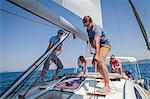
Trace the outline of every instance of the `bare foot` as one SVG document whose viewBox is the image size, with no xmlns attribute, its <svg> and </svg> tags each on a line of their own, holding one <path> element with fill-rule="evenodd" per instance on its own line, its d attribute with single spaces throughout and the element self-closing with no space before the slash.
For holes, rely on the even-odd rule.
<svg viewBox="0 0 150 99">
<path fill-rule="evenodd" d="M 107 86 L 105 86 L 101 89 L 96 91 L 96 92 L 101 93 L 106 93 L 111 91 L 111 88 Z"/>
</svg>

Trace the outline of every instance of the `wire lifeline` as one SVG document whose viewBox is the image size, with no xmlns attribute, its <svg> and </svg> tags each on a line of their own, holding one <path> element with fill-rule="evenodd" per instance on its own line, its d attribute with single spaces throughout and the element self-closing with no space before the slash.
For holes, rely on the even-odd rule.
<svg viewBox="0 0 150 99">
<path fill-rule="evenodd" d="M 35 84 L 39 79 L 41 76 L 41 74 L 32 84 L 26 92 L 22 95 L 20 95 L 21 99 L 23 97 L 25 97 L 25 96 Z M 73 35 L 70 40 L 65 44 L 65 46 L 61 51 L 61 52 L 59 52 L 57 56 L 64 50 L 72 40 L 73 39 Z M 44 69 L 45 71 L 48 67 L 47 65 L 46 69 Z M 51 61 L 50 66 L 52 63 Z"/>
</svg>

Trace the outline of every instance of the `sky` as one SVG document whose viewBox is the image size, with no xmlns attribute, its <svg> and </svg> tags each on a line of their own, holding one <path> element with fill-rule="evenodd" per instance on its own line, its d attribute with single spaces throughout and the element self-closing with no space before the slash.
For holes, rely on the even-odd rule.
<svg viewBox="0 0 150 99">
<path fill-rule="evenodd" d="M 0 0 L 0 9 L 3 9 L 12 12 L 30 19 L 35 20 L 43 24 L 36 23 L 4 12 L 0 11 L 0 64 L 0 72 L 9 71 L 15 72 L 16 71 L 23 71 L 27 69 L 33 63 L 44 53 L 48 46 L 48 43 L 51 36 L 55 36 L 59 28 L 24 10 L 4 0 Z M 129 56 L 136 57 L 138 60 L 143 59 L 150 59 L 150 52 L 147 50 L 145 42 L 139 27 L 129 4 L 128 0 L 102 0 L 102 10 L 104 30 L 107 32 L 111 41 L 112 47 L 111 51 L 109 52 L 109 56 L 113 54 L 117 56 Z M 63 64 L 65 68 L 71 68 L 77 66 L 76 59 L 81 55 L 86 56 L 86 42 L 78 38 L 72 40 L 72 41 L 62 52 L 59 57 Z M 64 17 L 68 20 L 73 24 L 78 27 L 85 32 L 85 29 L 82 24 L 82 19 L 76 16 L 72 13 L 49 0 L 42 1 L 43 2 L 56 13 Z M 148 34 L 149 42 L 150 40 L 150 12 L 150 0 L 134 0 L 134 4 L 138 12 Z M 56 66 L 52 65 L 51 68 L 56 68 Z M 67 39 L 68 40 L 71 38 Z M 64 44 L 65 46 L 65 41 Z"/>
</svg>

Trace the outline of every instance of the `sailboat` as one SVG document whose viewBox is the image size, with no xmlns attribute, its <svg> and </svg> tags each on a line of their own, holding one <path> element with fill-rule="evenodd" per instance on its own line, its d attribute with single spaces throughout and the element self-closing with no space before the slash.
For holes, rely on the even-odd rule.
<svg viewBox="0 0 150 99">
<path fill-rule="evenodd" d="M 29 88 L 25 88 L 24 86 L 38 70 L 42 65 L 47 58 L 49 56 L 50 56 L 57 46 L 63 42 L 70 35 L 74 35 L 79 38 L 86 42 L 88 41 L 88 37 L 87 33 L 85 33 L 77 27 L 72 24 L 63 17 L 58 15 L 52 11 L 38 0 L 7 0 L 10 2 L 16 5 L 49 22 L 65 30 L 66 33 L 63 36 L 60 41 L 55 44 L 51 49 L 47 51 L 28 68 L 12 85 L 1 94 L 1 99 L 11 99 L 9 98 L 18 99 L 18 98 L 25 99 L 23 98 L 32 99 L 36 99 L 34 98 L 43 99 L 78 99 L 76 98 L 83 99 L 96 99 L 94 98 L 103 99 L 112 99 L 112 97 L 116 99 L 149 99 L 150 97 L 150 93 L 146 90 L 144 88 L 144 84 L 142 81 L 139 68 L 138 65 L 137 59 L 132 57 L 117 57 L 118 59 L 123 60 L 130 62 L 133 66 L 134 70 L 134 76 L 132 79 L 126 76 L 126 75 L 121 79 L 119 79 L 120 74 L 114 73 L 109 73 L 110 81 L 111 79 L 110 84 L 112 91 L 108 93 L 96 93 L 96 91 L 95 90 L 100 88 L 104 85 L 103 81 L 103 77 L 97 72 L 96 73 L 96 68 L 94 73 L 90 72 L 82 73 L 73 73 L 67 74 L 63 76 L 58 80 L 51 81 L 46 84 L 48 85 L 42 86 L 38 85 L 34 86 L 35 84 L 39 79 L 37 78 Z M 87 15 L 91 16 L 94 20 L 94 22 L 103 28 L 102 14 L 101 9 L 101 0 L 79 0 L 79 3 L 76 3 L 76 0 L 52 0 L 55 2 L 65 8 L 76 14 L 78 16 L 82 18 L 86 15 Z M 94 14 L 92 13 L 98 13 L 96 14 L 92 15 Z"/>
</svg>

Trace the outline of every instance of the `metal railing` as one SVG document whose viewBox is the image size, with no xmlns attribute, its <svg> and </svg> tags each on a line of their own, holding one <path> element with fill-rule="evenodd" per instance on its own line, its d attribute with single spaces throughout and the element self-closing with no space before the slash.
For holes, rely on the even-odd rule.
<svg viewBox="0 0 150 99">
<path fill-rule="evenodd" d="M 15 82 L 11 84 L 10 87 L 9 87 L 1 94 L 0 98 L 2 99 L 6 99 L 6 98 L 8 99 L 13 97 L 16 96 L 16 95 L 21 88 L 23 88 L 24 85 L 25 87 L 25 83 L 30 80 L 31 77 L 36 73 L 37 73 L 38 70 L 42 65 L 48 57 L 49 56 L 50 56 L 55 49 L 70 35 L 67 33 L 64 35 L 63 36 L 60 41 L 57 42 L 51 49 L 47 51 L 39 58 L 22 74 L 19 78 L 14 81 Z"/>
</svg>

